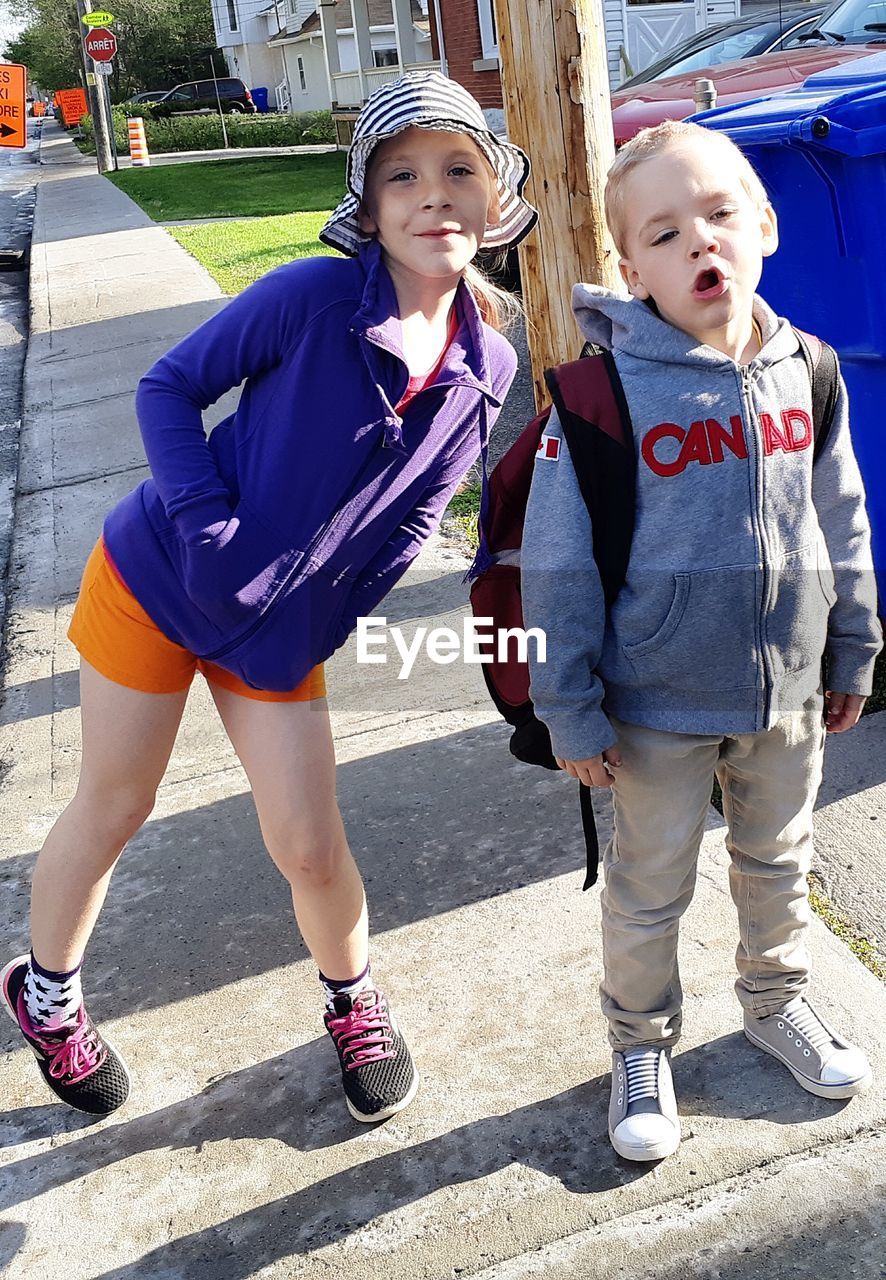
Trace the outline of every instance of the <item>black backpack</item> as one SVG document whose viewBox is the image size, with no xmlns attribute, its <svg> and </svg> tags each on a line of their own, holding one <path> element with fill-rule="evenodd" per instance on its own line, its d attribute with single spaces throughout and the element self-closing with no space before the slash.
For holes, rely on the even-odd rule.
<svg viewBox="0 0 886 1280">
<path fill-rule="evenodd" d="M 593 551 L 607 607 L 615 601 L 625 580 L 635 520 L 636 459 L 632 426 L 621 382 L 611 352 L 585 343 L 580 359 L 547 370 L 544 377 L 560 422 L 593 530 Z M 523 626 L 519 563 L 523 524 L 536 454 L 549 445 L 544 437 L 551 410 L 550 405 L 527 426 L 490 474 L 481 519 L 484 566 L 471 574 L 470 606 L 476 618 L 492 619 L 491 632 Z M 547 727 L 536 717 L 529 693 L 529 664 L 518 656 L 516 640 L 501 657 L 497 645 L 487 646 L 493 660 L 481 666 L 488 690 L 500 714 L 512 729 L 509 750 L 521 762 L 557 770 Z M 838 388 L 837 356 L 831 347 L 814 337 L 795 329 L 812 385 L 813 465 L 823 450 L 832 424 Z M 589 787 L 578 784 L 587 868 L 583 889 L 591 888 L 598 876 L 599 844 Z M 478 627 L 478 635 L 490 633 Z"/>
</svg>

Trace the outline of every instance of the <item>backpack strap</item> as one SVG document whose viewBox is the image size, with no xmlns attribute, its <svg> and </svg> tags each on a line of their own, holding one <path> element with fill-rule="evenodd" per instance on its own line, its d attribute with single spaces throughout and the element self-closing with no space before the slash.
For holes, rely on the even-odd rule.
<svg viewBox="0 0 886 1280">
<path fill-rule="evenodd" d="M 592 803 L 591 790 L 586 784 L 579 782 L 579 798 L 581 819 L 586 851 L 586 876 L 582 888 L 583 892 L 589 889 L 597 882 L 599 867 L 599 840 Z"/>
<path fill-rule="evenodd" d="M 555 407 L 593 530 L 593 552 L 607 604 L 611 604 L 620 591 L 626 576 L 635 517 L 636 457 L 631 422 L 622 385 L 611 352 L 586 342 L 579 359 L 545 371 L 545 379 Z M 586 877 L 582 889 L 587 890 L 598 880 L 599 842 L 590 788 L 579 783 L 579 803 L 586 855 Z"/>
<path fill-rule="evenodd" d="M 634 527 L 636 508 L 636 453 L 630 417 L 621 381 L 611 352 L 585 344 L 582 358 L 546 371 L 545 379 L 557 412 L 593 529 L 593 552 L 607 605 L 612 605 L 625 581 Z"/>
<path fill-rule="evenodd" d="M 832 347 L 815 336 L 795 328 L 801 352 L 809 374 L 812 389 L 813 447 L 813 466 L 826 446 L 833 421 L 839 386 L 838 364 L 836 354 Z"/>
</svg>

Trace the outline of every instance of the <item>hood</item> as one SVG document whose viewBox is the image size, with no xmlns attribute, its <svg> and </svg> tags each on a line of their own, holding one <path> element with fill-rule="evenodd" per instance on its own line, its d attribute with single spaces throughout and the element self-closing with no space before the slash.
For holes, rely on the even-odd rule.
<svg viewBox="0 0 886 1280">
<path fill-rule="evenodd" d="M 620 146 L 642 128 L 655 125 L 666 119 L 684 119 L 697 111 L 694 101 L 695 83 L 699 77 L 709 77 L 716 86 L 718 107 L 769 96 L 795 88 L 814 73 L 863 56 L 874 51 L 870 45 L 854 45 L 792 50 L 788 53 L 761 55 L 652 81 L 613 94 L 611 98 L 615 139 Z"/>
<path fill-rule="evenodd" d="M 654 363 L 715 367 L 735 364 L 729 357 L 663 320 L 645 303 L 635 298 L 628 298 L 600 286 L 580 283 L 573 288 L 572 306 L 580 331 L 585 339 L 609 350 Z M 764 346 L 754 361 L 764 365 L 773 363 L 797 351 L 798 341 L 789 322 L 777 316 L 761 297 L 755 295 L 753 313 L 762 333 Z"/>
</svg>

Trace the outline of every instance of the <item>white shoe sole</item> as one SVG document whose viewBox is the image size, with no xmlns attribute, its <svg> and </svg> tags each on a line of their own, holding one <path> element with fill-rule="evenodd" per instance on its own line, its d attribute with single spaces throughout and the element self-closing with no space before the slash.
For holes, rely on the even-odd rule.
<svg viewBox="0 0 886 1280">
<path fill-rule="evenodd" d="M 636 1162 L 648 1162 L 661 1160 L 675 1153 L 679 1148 L 681 1137 L 679 1129 L 668 1139 L 640 1147 L 623 1141 L 610 1128 L 609 1133 L 610 1143 L 617 1154 L 626 1159 Z"/>
<path fill-rule="evenodd" d="M 829 1085 L 816 1080 L 801 1073 L 777 1050 L 757 1037 L 745 1027 L 744 1034 L 750 1042 L 783 1064 L 802 1088 L 813 1095 L 837 1100 L 850 1098 L 866 1090 L 872 1084 L 872 1073 L 870 1069 L 863 1075 L 855 1080 Z"/>
<path fill-rule="evenodd" d="M 419 1084 L 419 1076 L 416 1070 L 409 1090 L 403 1099 L 389 1107 L 372 1114 L 364 1114 L 359 1112 L 346 1096 L 346 1102 L 348 1110 L 353 1118 L 359 1122 L 369 1124 L 383 1121 L 404 1110 L 415 1098 Z"/>
</svg>

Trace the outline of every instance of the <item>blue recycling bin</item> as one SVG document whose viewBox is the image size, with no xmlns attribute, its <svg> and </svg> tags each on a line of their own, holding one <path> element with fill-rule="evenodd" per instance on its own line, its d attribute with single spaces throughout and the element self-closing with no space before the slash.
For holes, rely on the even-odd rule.
<svg viewBox="0 0 886 1280">
<path fill-rule="evenodd" d="M 267 87 L 257 87 L 250 90 L 252 97 L 257 109 L 261 113 L 267 113 L 269 110 L 269 91 Z"/>
<path fill-rule="evenodd" d="M 886 53 L 879 53 L 814 74 L 802 86 L 779 95 L 701 113 L 691 118 L 703 125 L 726 132 L 745 152 L 765 185 L 778 218 L 781 242 L 774 256 L 765 261 L 760 291 L 774 309 L 799 327 L 823 337 L 838 351 L 850 398 L 853 442 L 866 487 L 881 611 L 886 614 Z"/>
</svg>

